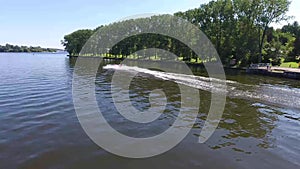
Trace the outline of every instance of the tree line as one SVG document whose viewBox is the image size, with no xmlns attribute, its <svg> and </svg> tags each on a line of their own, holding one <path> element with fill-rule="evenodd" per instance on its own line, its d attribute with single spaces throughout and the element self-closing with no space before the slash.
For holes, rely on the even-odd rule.
<svg viewBox="0 0 300 169">
<path fill-rule="evenodd" d="M 21 46 L 15 45 L 6 44 L 5 46 L 1 46 L 0 44 L 0 52 L 56 52 L 57 50 L 58 49 L 47 48 L 35 47 L 30 46 L 30 47 L 25 46 Z"/>
<path fill-rule="evenodd" d="M 287 21 L 292 17 L 285 15 L 288 11 L 291 2 L 286 0 L 216 0 L 205 4 L 200 5 L 200 7 L 183 12 L 178 12 L 173 15 L 184 19 L 192 23 L 202 30 L 211 41 L 215 47 L 224 65 L 234 64 L 238 66 L 245 66 L 252 63 L 271 62 L 276 65 L 284 61 L 295 61 L 299 59 L 300 51 L 300 27 L 297 22 L 286 25 L 279 29 L 275 29 L 269 25 L 283 21 Z M 194 52 L 186 46 L 177 40 L 172 38 L 155 34 L 141 34 L 126 39 L 120 42 L 111 49 L 105 53 L 109 56 L 118 56 L 126 57 L 139 50 L 147 48 L 158 48 L 167 50 L 183 58 L 184 61 L 190 61 L 198 59 Z M 63 44 L 70 55 L 78 55 L 84 45 L 91 36 L 101 28 L 105 31 L 107 27 L 113 27 L 122 30 L 130 21 L 123 21 L 105 26 L 101 26 L 93 30 L 86 29 L 76 31 L 64 37 Z M 140 18 L 138 22 L 143 23 L 150 22 L 149 18 Z M 192 32 L 186 32 L 191 37 L 193 37 Z M 211 61 L 209 57 L 206 61 Z"/>
</svg>

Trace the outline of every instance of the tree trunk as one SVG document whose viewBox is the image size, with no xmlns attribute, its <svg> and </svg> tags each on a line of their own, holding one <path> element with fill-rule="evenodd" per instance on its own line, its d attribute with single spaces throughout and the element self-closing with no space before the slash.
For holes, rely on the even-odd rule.
<svg viewBox="0 0 300 169">
<path fill-rule="evenodd" d="M 262 60 L 262 55 L 263 45 L 266 34 L 266 33 L 268 26 L 265 26 L 263 32 L 263 34 L 260 40 L 259 49 L 259 58 L 258 62 L 260 63 Z"/>
</svg>

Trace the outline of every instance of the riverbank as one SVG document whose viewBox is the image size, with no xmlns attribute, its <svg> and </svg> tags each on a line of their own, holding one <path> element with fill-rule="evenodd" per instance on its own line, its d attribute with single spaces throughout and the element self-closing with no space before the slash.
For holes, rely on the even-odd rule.
<svg viewBox="0 0 300 169">
<path fill-rule="evenodd" d="M 267 66 L 261 67 L 248 67 L 250 68 L 244 67 L 235 67 L 225 66 L 223 67 L 227 69 L 238 70 L 242 70 L 249 74 L 253 74 L 267 76 L 283 78 L 295 79 L 300 80 L 300 69 L 296 68 L 275 67 L 269 68 Z M 130 58 L 112 57 L 101 57 L 105 60 L 119 61 L 121 62 L 125 60 L 134 62 L 137 61 L 144 61 L 153 63 L 158 62 L 168 63 L 173 62 L 177 62 L 179 61 L 159 60 L 152 59 L 144 60 Z M 204 64 L 199 62 L 185 62 L 189 67 L 194 68 L 205 68 Z M 75 58 L 80 57 L 82 56 L 70 56 L 68 57 Z M 83 57 L 95 58 L 95 56 L 89 56 L 85 56 Z M 98 56 L 96 56 L 96 57 L 100 57 Z"/>
<path fill-rule="evenodd" d="M 173 62 L 183 62 L 187 64 L 188 65 L 203 67 L 204 67 L 204 64 L 205 63 L 194 60 L 196 61 L 184 61 L 180 59 L 176 61 L 174 60 L 167 60 L 153 59 L 152 57 L 149 59 L 144 59 L 144 60 L 140 58 L 116 57 L 112 57 L 90 56 L 75 56 L 67 55 L 68 57 L 73 58 L 83 57 L 88 58 L 97 58 L 101 57 L 103 60 L 120 61 L 120 62 L 125 60 L 126 59 L 128 61 L 138 61 L 155 62 L 164 62 L 168 63 Z M 247 68 L 245 67 L 236 67 L 224 66 L 224 68 L 240 70 L 245 70 L 246 72 Z M 159 58 L 158 56 L 157 58 Z"/>
<path fill-rule="evenodd" d="M 300 69 L 295 68 L 291 68 L 275 67 L 263 67 L 251 68 L 251 67 L 247 69 L 247 73 L 254 74 L 270 76 L 276 77 L 296 79 L 300 80 Z"/>
</svg>

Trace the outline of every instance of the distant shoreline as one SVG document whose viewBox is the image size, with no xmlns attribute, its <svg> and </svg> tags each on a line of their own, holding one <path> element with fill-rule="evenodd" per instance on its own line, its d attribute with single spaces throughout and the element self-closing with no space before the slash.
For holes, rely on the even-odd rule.
<svg viewBox="0 0 300 169">
<path fill-rule="evenodd" d="M 26 53 L 24 54 L 29 53 L 27 54 L 34 53 L 54 53 L 52 54 L 61 53 L 66 53 L 67 55 L 67 52 L 63 50 L 57 50 L 59 51 L 50 52 L 46 51 L 32 52 L 13 52 L 15 51 L 11 52 L 1 52 L 0 50 L 0 53 Z"/>
<path fill-rule="evenodd" d="M 50 52 L 65 51 L 61 49 L 51 48 L 43 48 L 39 46 L 35 47 L 29 46 L 30 47 L 26 46 L 21 46 L 15 45 L 7 44 L 3 46 L 1 44 L 0 47 L 0 53 L 29 53 L 46 52 Z"/>
</svg>

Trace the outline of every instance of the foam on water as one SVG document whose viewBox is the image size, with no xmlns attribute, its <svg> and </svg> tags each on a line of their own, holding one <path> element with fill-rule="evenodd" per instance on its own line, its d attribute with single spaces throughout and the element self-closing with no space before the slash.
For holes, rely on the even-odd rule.
<svg viewBox="0 0 300 169">
<path fill-rule="evenodd" d="M 258 85 L 252 85 L 244 84 L 234 81 L 228 80 L 224 80 L 200 76 L 189 75 L 173 73 L 163 72 L 136 67 L 129 66 L 123 65 L 107 65 L 102 68 L 105 69 L 111 69 L 124 71 L 131 72 L 136 72 L 141 73 L 148 74 L 160 79 L 165 80 L 173 81 L 180 84 L 195 88 L 206 91 L 220 93 L 226 93 L 230 97 L 234 97 L 246 99 L 255 99 L 267 102 L 272 104 L 278 104 L 291 107 L 300 108 L 300 89 L 284 86 L 266 85 L 262 84 Z"/>
</svg>

